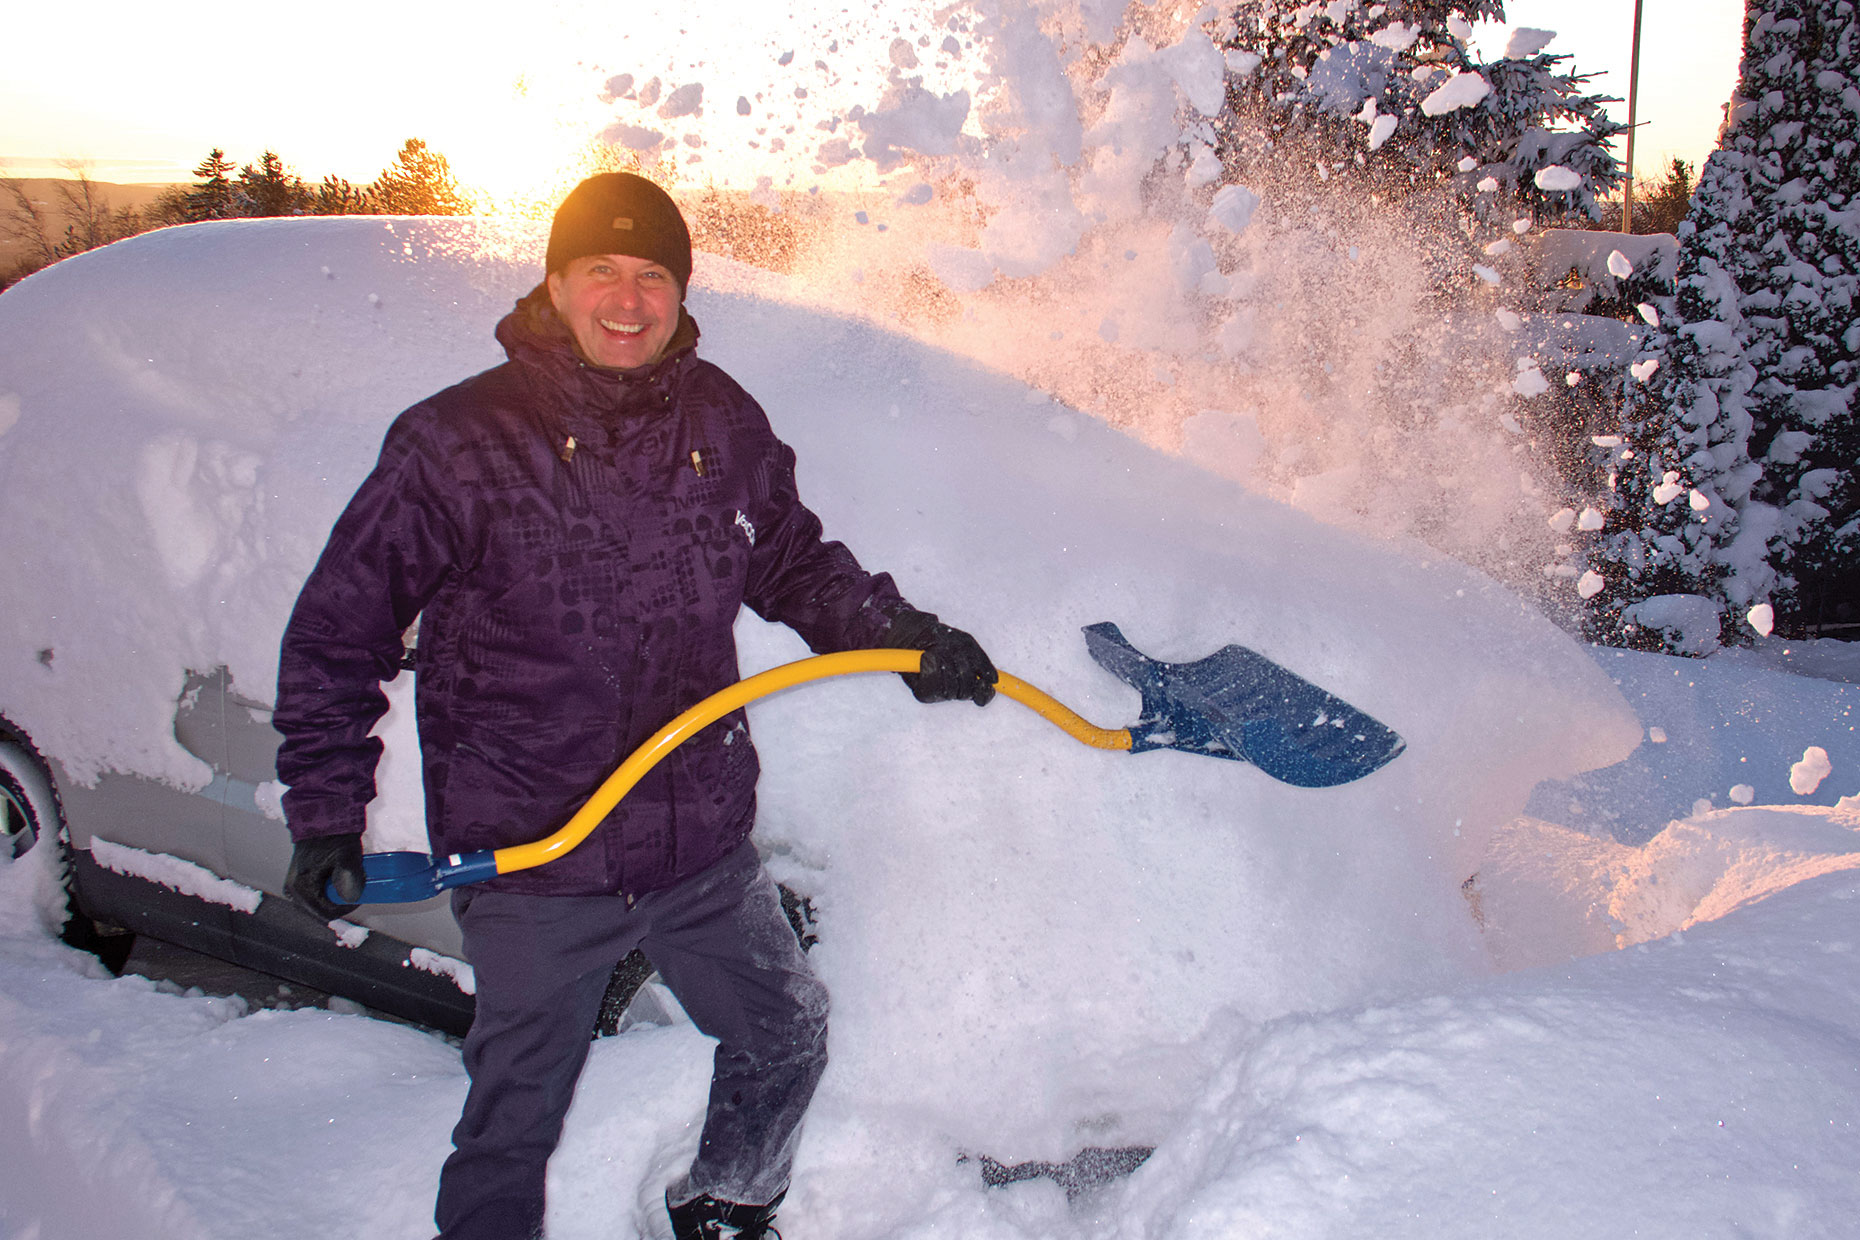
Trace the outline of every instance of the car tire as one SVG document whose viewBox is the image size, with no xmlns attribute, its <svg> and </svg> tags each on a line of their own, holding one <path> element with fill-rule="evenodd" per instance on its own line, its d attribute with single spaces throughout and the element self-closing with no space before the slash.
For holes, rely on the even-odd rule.
<svg viewBox="0 0 1860 1240">
<path fill-rule="evenodd" d="M 635 948 L 617 964 L 610 977 L 597 1018 L 593 1036 L 597 1039 L 616 1035 L 637 1021 L 628 1019 L 629 1009 L 645 984 L 656 976 L 655 969 L 640 950 Z"/>
<path fill-rule="evenodd" d="M 0 718 L 0 855 L 12 860 L 37 847 L 57 848 L 59 865 L 65 889 L 66 917 L 60 936 L 65 943 L 97 956 L 113 973 L 120 974 L 134 942 L 134 934 L 103 928 L 81 911 L 72 882 L 73 869 L 64 824 L 62 804 L 48 764 L 25 735 Z"/>
<path fill-rule="evenodd" d="M 62 810 L 46 764 L 30 743 L 0 731 L 0 856 L 12 859 L 23 855 L 47 835 L 57 839 L 62 828 Z"/>
</svg>

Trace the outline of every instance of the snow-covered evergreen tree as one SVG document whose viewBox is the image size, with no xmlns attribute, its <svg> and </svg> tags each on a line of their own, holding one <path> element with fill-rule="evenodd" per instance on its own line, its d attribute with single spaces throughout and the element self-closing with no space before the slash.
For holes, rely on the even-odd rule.
<svg viewBox="0 0 1860 1240">
<path fill-rule="evenodd" d="M 1860 93 L 1853 74 L 1860 43 L 1853 0 L 1770 0 L 1750 7 L 1739 90 L 1720 150 L 1709 160 L 1680 239 L 1679 290 L 1634 368 L 1641 380 L 1627 404 L 1608 531 L 1595 541 L 1582 590 L 1591 600 L 1591 629 L 1604 640 L 1673 649 L 1673 598 L 1689 595 L 1717 608 L 1721 641 L 1742 641 L 1780 621 L 1785 632 L 1840 618 L 1860 600 L 1860 444 L 1855 408 L 1860 349 Z"/>
<path fill-rule="evenodd" d="M 1751 452 L 1763 466 L 1755 496 L 1783 513 L 1773 557 L 1778 574 L 1777 611 L 1790 630 L 1847 617 L 1860 605 L 1860 421 L 1856 414 L 1856 391 L 1860 386 L 1860 79 L 1860 23 L 1852 0 L 1781 0 L 1749 19 L 1743 94 L 1750 104 L 1731 141 L 1749 156 L 1761 220 L 1746 236 L 1738 275 L 1745 292 L 1749 360 L 1760 375 L 1753 391 Z"/>
<path fill-rule="evenodd" d="M 1468 204 L 1499 204 L 1508 224 L 1520 205 L 1541 216 L 1596 215 L 1596 196 L 1618 183 L 1621 169 L 1606 145 L 1623 127 L 1606 116 L 1603 97 L 1584 92 L 1587 77 L 1562 71 L 1566 56 L 1545 53 L 1537 32 L 1521 31 L 1497 60 L 1476 62 L 1467 43 L 1474 22 L 1504 20 L 1501 0 L 1389 0 L 1383 3 L 1243 0 L 1215 30 L 1231 69 L 1227 108 L 1214 146 L 1227 179 L 1252 184 L 1265 177 L 1284 185 L 1287 168 L 1314 194 L 1335 177 L 1366 184 L 1384 200 L 1451 184 Z"/>
<path fill-rule="evenodd" d="M 1746 357 L 1741 292 L 1732 270 L 1751 213 L 1744 154 L 1719 150 L 1708 162 L 1689 217 L 1680 228 L 1676 295 L 1657 304 L 1659 326 L 1632 367 L 1621 435 L 1607 445 L 1611 504 L 1577 589 L 1589 600 L 1589 631 L 1604 642 L 1646 649 L 1702 654 L 1733 634 L 1742 612 L 1767 599 L 1773 579 L 1764 557 L 1776 524 L 1773 511 L 1752 510 L 1750 493 L 1759 472 L 1750 459 L 1752 369 Z M 1700 626 L 1697 604 L 1685 608 L 1673 601 L 1683 596 L 1709 600 L 1718 622 Z"/>
</svg>

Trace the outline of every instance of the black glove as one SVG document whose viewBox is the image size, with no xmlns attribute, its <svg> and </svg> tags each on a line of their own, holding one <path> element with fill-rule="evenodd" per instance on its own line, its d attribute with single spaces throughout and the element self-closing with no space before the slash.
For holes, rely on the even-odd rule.
<svg viewBox="0 0 1860 1240">
<path fill-rule="evenodd" d="M 345 916 L 359 907 L 359 903 L 335 903 L 330 900 L 326 889 L 333 881 L 338 895 L 348 900 L 359 901 L 365 881 L 361 835 L 347 833 L 299 840 L 295 845 L 285 881 L 285 892 L 295 902 L 325 921 Z"/>
<path fill-rule="evenodd" d="M 941 623 L 934 614 L 905 609 L 895 617 L 883 640 L 890 647 L 924 651 L 920 672 L 900 674 L 919 702 L 928 703 L 969 699 L 979 706 L 986 705 L 996 694 L 997 671 L 979 643 L 970 634 Z"/>
</svg>

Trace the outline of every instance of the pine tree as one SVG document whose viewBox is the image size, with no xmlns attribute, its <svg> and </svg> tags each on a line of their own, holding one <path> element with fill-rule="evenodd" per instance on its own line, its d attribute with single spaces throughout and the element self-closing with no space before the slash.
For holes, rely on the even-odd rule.
<svg viewBox="0 0 1860 1240">
<path fill-rule="evenodd" d="M 267 150 L 263 152 L 257 165 L 247 164 L 242 167 L 236 187 L 236 198 L 239 205 L 238 214 L 247 217 L 273 217 L 305 214 L 313 200 L 313 196 L 300 177 L 289 170 L 275 152 Z"/>
<path fill-rule="evenodd" d="M 1681 157 L 1674 157 L 1665 173 L 1659 179 L 1643 184 L 1636 179 L 1631 230 L 1636 234 L 1675 233 L 1689 213 L 1691 198 L 1697 184 L 1693 165 Z M 1620 222 L 1619 204 L 1611 204 L 1612 210 L 1604 215 L 1603 226 L 1618 229 Z"/>
<path fill-rule="evenodd" d="M 1756 496 L 1784 514 L 1779 545 L 1773 555 L 1779 578 L 1776 607 L 1787 632 L 1854 615 L 1860 604 L 1860 421 L 1854 397 L 1860 381 L 1860 233 L 1860 89 L 1856 89 L 1855 66 L 1860 63 L 1860 27 L 1852 0 L 1784 0 L 1748 19 L 1745 71 L 1739 93 L 1751 103 L 1733 141 L 1752 160 L 1754 192 L 1762 197 L 1762 224 L 1747 237 L 1739 276 L 1745 290 L 1749 357 L 1760 376 L 1753 393 L 1752 453 L 1763 465 Z"/>
<path fill-rule="evenodd" d="M 227 157 L 222 149 L 216 147 L 191 173 L 198 179 L 195 186 L 181 193 L 176 212 L 184 222 L 229 218 L 238 214 L 232 176 L 238 166 Z"/>
<path fill-rule="evenodd" d="M 1860 49 L 1853 0 L 1770 0 L 1747 13 L 1743 68 L 1723 148 L 1709 160 L 1681 233 L 1679 295 L 1660 309 L 1661 327 L 1634 366 L 1638 374 L 1660 367 L 1628 404 L 1611 527 L 1591 558 L 1592 630 L 1604 639 L 1657 646 L 1659 640 L 1636 628 L 1650 596 L 1685 594 L 1711 600 L 1720 610 L 1721 640 L 1738 643 L 1770 627 L 1752 608 L 1768 604 L 1785 634 L 1848 615 L 1860 597 L 1860 446 L 1854 396 L 1860 385 L 1860 180 L 1860 111 L 1852 68 Z M 1701 497 L 1693 518 L 1670 504 L 1680 492 Z"/>
<path fill-rule="evenodd" d="M 1288 166 L 1309 192 L 1320 194 L 1333 177 L 1366 182 L 1380 197 L 1403 196 L 1450 184 L 1467 206 L 1502 202 L 1501 214 L 1520 203 L 1546 217 L 1596 214 L 1595 195 L 1619 182 L 1620 169 L 1607 144 L 1623 128 L 1605 115 L 1606 97 L 1585 93 L 1588 77 L 1562 71 L 1567 57 L 1524 48 L 1489 62 L 1474 61 L 1466 42 L 1475 21 L 1504 20 L 1501 0 L 1397 0 L 1365 6 L 1354 0 L 1302 4 L 1287 0 L 1244 0 L 1219 27 L 1217 40 L 1240 72 L 1230 75 L 1227 107 L 1213 145 L 1228 179 L 1252 184 L 1265 177 L 1281 182 Z M 1579 183 L 1565 189 L 1536 175 L 1554 165 L 1581 175 Z"/>
<path fill-rule="evenodd" d="M 355 186 L 345 179 L 333 175 L 326 175 L 315 191 L 310 207 L 311 214 L 324 216 L 374 214 L 366 190 Z"/>
<path fill-rule="evenodd" d="M 370 205 L 379 213 L 398 215 L 469 215 L 473 209 L 470 198 L 459 185 L 445 157 L 432 149 L 421 139 L 411 138 L 404 143 L 393 164 L 386 168 L 367 190 Z"/>
<path fill-rule="evenodd" d="M 1738 627 L 1750 607 L 1767 599 L 1774 578 L 1765 560 L 1777 514 L 1750 499 L 1758 471 L 1750 460 L 1750 393 L 1756 379 L 1744 347 L 1743 295 L 1733 275 L 1734 263 L 1751 216 L 1746 156 L 1721 150 L 1709 159 L 1689 217 L 1680 227 L 1676 295 L 1657 304 L 1660 327 L 1648 340 L 1632 370 L 1619 444 L 1610 450 L 1608 523 L 1593 539 L 1589 571 L 1578 588 L 1589 600 L 1589 634 L 1608 644 L 1671 652 L 1703 653 L 1718 642 L 1738 640 Z M 1646 600 L 1691 595 L 1715 602 L 1720 618 L 1712 641 L 1687 649 Z"/>
</svg>

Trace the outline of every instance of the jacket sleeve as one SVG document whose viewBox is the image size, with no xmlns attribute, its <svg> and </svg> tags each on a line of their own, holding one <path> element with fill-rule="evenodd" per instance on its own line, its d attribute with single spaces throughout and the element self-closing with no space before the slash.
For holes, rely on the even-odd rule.
<svg viewBox="0 0 1860 1240">
<path fill-rule="evenodd" d="M 388 705 L 380 684 L 398 674 L 404 632 L 456 565 L 461 544 L 458 504 L 441 482 L 441 458 L 433 441 L 434 415 L 429 406 L 415 406 L 391 426 L 378 461 L 335 524 L 324 551 L 304 585 L 283 636 L 274 724 L 283 737 L 276 759 L 286 818 L 294 839 L 363 831 L 366 805 L 375 796 L 375 768 L 383 744 L 370 733 Z"/>
<path fill-rule="evenodd" d="M 821 520 L 801 502 L 795 482 L 795 453 L 769 433 L 769 449 L 762 458 L 758 494 L 763 500 L 754 516 L 755 540 L 750 554 L 746 601 L 762 618 L 789 624 L 817 654 L 878 646 L 894 615 L 908 607 L 888 574 L 869 574 L 842 543 L 824 540 Z"/>
</svg>

